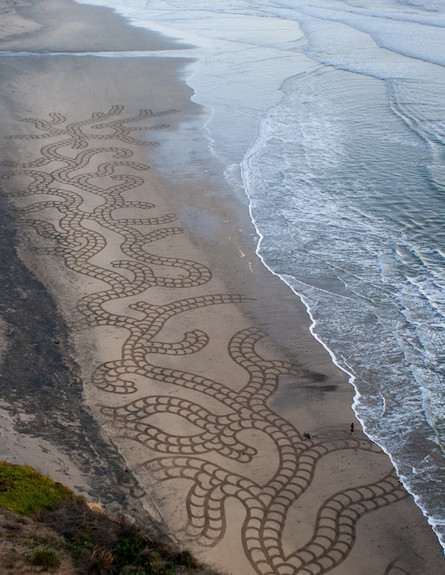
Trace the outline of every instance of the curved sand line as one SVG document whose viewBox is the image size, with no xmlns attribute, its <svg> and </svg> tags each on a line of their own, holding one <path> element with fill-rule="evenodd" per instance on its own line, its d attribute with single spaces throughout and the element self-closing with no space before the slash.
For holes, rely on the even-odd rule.
<svg viewBox="0 0 445 575">
<path fill-rule="evenodd" d="M 269 407 L 269 403 L 277 389 L 280 376 L 304 377 L 303 369 L 283 360 L 271 359 L 264 342 L 266 334 L 253 326 L 234 330 L 227 346 L 218 350 L 230 364 L 238 366 L 238 380 L 226 381 L 190 370 L 185 359 L 208 348 L 210 336 L 203 328 L 186 331 L 175 340 L 164 336 L 165 328 L 203 308 L 234 306 L 246 299 L 241 295 L 201 292 L 212 279 L 212 271 L 195 260 L 156 253 L 156 247 L 184 233 L 181 227 L 172 226 L 174 214 L 149 215 L 156 207 L 153 203 L 126 199 L 126 194 L 145 185 L 143 174 L 150 166 L 132 160 L 135 146 L 155 144 L 135 138 L 136 131 L 164 129 L 166 117 L 176 110 L 159 111 L 143 110 L 137 115 L 126 118 L 124 106 L 112 106 L 108 112 L 96 112 L 83 121 L 70 122 L 60 113 L 49 113 L 49 120 L 24 119 L 39 131 L 19 138 L 54 140 L 42 147 L 40 157 L 30 162 L 3 164 L 28 177 L 28 188 L 8 195 L 27 199 L 27 206 L 19 208 L 22 224 L 30 226 L 46 245 L 35 249 L 38 256 L 62 258 L 68 269 L 103 286 L 78 298 L 76 306 L 80 319 L 76 327 L 91 330 L 105 326 L 123 330 L 126 334 L 118 356 L 96 366 L 90 378 L 101 399 L 94 408 L 114 442 L 122 437 L 147 457 L 132 467 L 144 489 L 127 486 L 133 495 L 144 498 L 151 486 L 171 482 L 182 487 L 178 493 L 186 518 L 176 533 L 200 548 L 217 546 L 226 536 L 229 524 L 238 530 L 245 559 L 257 575 L 325 574 L 344 562 L 354 548 L 359 520 L 372 512 L 395 504 L 408 496 L 392 471 L 360 485 L 350 485 L 317 502 L 318 512 L 304 544 L 291 550 L 283 541 L 290 510 L 312 489 L 319 465 L 335 453 L 372 453 L 374 457 L 385 457 L 378 448 L 361 435 L 341 431 L 332 436 L 308 436 Z M 110 236 L 119 237 L 120 257 L 103 265 L 97 258 L 105 253 Z M 270 459 L 268 472 L 251 466 L 266 440 L 274 453 Z M 384 574 L 409 573 L 392 556 Z M 240 503 L 245 513 L 235 518 L 228 513 L 228 502 L 235 500 Z M 131 210 L 132 217 L 119 217 L 116 210 Z M 150 293 L 166 293 L 164 303 Z M 185 426 L 168 424 L 172 421 L 182 421 Z M 159 392 L 159 384 L 166 387 L 164 393 Z M 182 323 L 175 333 L 181 333 Z"/>
</svg>

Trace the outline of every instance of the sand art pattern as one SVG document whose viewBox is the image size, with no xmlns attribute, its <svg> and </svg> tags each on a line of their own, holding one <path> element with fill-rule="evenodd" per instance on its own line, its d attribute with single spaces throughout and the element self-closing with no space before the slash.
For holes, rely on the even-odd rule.
<svg viewBox="0 0 445 575">
<path fill-rule="evenodd" d="M 380 453 L 378 448 L 366 440 L 345 432 L 327 436 L 306 436 L 268 406 L 282 375 L 303 376 L 298 366 L 264 357 L 256 349 L 266 334 L 251 326 L 234 333 L 227 349 L 219 351 L 245 372 L 245 382 L 221 382 L 177 366 L 180 357 L 198 353 L 208 346 L 209 336 L 204 330 L 187 331 L 179 342 L 163 342 L 162 329 L 181 314 L 201 308 L 243 303 L 243 296 L 227 294 L 193 295 L 193 289 L 211 282 L 211 270 L 195 261 L 151 253 L 151 244 L 182 233 L 182 229 L 171 225 L 176 218 L 171 214 L 155 217 L 146 214 L 156 206 L 148 201 L 129 201 L 124 194 L 144 186 L 143 172 L 150 167 L 132 160 L 132 147 L 154 144 L 131 136 L 136 131 L 162 129 L 167 125 L 154 122 L 176 111 L 143 110 L 134 117 L 123 117 L 123 106 L 113 106 L 107 113 L 96 112 L 88 120 L 69 123 L 62 114 L 51 113 L 48 120 L 26 119 L 40 132 L 20 138 L 54 140 L 41 148 L 41 157 L 27 163 L 3 163 L 29 179 L 28 188 L 8 195 L 37 201 L 18 208 L 23 222 L 51 245 L 35 248 L 38 255 L 62 257 L 69 270 L 104 283 L 104 288 L 79 298 L 77 309 L 88 329 L 106 325 L 125 329 L 127 334 L 119 357 L 96 366 L 91 381 L 103 393 L 104 403 L 97 410 L 115 432 L 146 448 L 150 458 L 138 466 L 153 482 L 184 481 L 187 524 L 182 534 L 201 546 L 216 546 L 224 537 L 229 520 L 226 514 L 226 502 L 235 498 L 244 507 L 244 516 L 236 520 L 246 557 L 258 575 L 314 575 L 329 572 L 346 558 L 354 545 L 357 522 L 363 515 L 392 504 L 407 496 L 393 472 L 368 484 L 343 489 L 320 503 L 313 530 L 305 545 L 289 553 L 281 541 L 290 509 L 312 485 L 320 459 L 336 451 L 361 450 Z M 274 446 L 276 467 L 266 482 L 256 481 L 250 473 L 231 472 L 231 462 L 235 462 L 238 470 L 254 461 L 258 449 L 243 439 L 252 431 L 266 435 Z M 197 433 L 177 435 L 150 422 L 150 417 L 164 415 L 180 417 Z M 102 268 L 94 259 L 106 248 L 108 233 L 120 238 L 121 257 Z M 149 300 L 152 287 L 173 294 L 177 288 L 187 288 L 187 296 L 158 306 Z M 150 393 L 150 381 L 178 389 L 177 395 Z M 113 312 L 113 302 L 140 295 L 141 301 L 120 304 L 125 313 Z M 137 218 L 118 217 L 116 210 L 129 208 L 138 214 Z M 407 573 L 393 562 L 386 569 L 385 574 Z M 174 357 L 176 362 L 171 368 L 162 363 L 163 358 Z M 220 405 L 217 415 L 209 406 Z M 137 399 L 129 401 L 131 393 L 137 393 Z"/>
</svg>

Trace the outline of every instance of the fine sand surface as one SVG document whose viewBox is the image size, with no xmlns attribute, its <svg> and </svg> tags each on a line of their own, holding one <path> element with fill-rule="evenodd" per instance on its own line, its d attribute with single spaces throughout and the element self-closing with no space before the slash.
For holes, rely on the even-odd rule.
<svg viewBox="0 0 445 575">
<path fill-rule="evenodd" d="M 224 182 L 218 163 L 207 154 L 201 126 L 206 113 L 190 101 L 192 94 L 182 80 L 187 58 L 108 58 L 47 54 L 43 52 L 179 49 L 181 45 L 132 27 L 108 10 L 75 5 L 65 0 L 5 3 L 8 18 L 2 22 L 0 50 L 17 51 L 17 55 L 0 54 L 1 189 L 10 206 L 10 216 L 3 212 L 2 315 L 0 326 L 2 363 L 0 459 L 28 463 L 114 510 L 122 510 L 165 531 L 205 560 L 232 574 L 432 575 L 445 572 L 444 555 L 430 527 L 396 478 L 389 460 L 362 432 L 352 412 L 353 390 L 345 375 L 333 366 L 327 353 L 309 334 L 309 320 L 297 298 L 262 266 L 255 254 L 255 237 L 244 198 L 237 198 Z M 162 146 L 180 134 L 180 146 L 167 158 Z M 42 53 L 25 56 L 20 51 Z"/>
</svg>

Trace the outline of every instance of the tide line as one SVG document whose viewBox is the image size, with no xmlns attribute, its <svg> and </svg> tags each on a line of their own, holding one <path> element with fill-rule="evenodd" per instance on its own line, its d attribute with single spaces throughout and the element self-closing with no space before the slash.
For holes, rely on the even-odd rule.
<svg viewBox="0 0 445 575">
<path fill-rule="evenodd" d="M 63 56 L 86 57 L 119 58 L 191 58 L 195 57 L 189 53 L 194 49 L 189 49 L 185 55 L 184 50 L 132 51 L 4 51 L 0 50 L 0 57 L 48 57 Z"/>
</svg>

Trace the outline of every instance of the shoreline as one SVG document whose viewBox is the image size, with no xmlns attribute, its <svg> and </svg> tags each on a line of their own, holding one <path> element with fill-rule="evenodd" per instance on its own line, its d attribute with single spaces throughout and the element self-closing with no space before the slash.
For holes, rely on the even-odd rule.
<svg viewBox="0 0 445 575">
<path fill-rule="evenodd" d="M 116 450 L 121 471 L 135 482 L 119 487 L 131 512 L 142 507 L 176 539 L 181 538 L 198 554 L 233 573 L 272 573 L 298 573 L 308 559 L 292 551 L 307 547 L 317 510 L 329 533 L 333 500 L 346 522 L 333 539 L 314 532 L 314 546 L 320 545 L 325 559 L 317 559 L 315 546 L 308 551 L 325 572 L 371 574 L 410 567 L 412 573 L 438 572 L 443 563 L 440 547 L 419 510 L 391 475 L 391 464 L 357 427 L 351 435 L 353 389 L 328 354 L 309 333 L 310 320 L 294 293 L 268 271 L 255 254 L 255 235 L 247 210 L 242 212 L 215 159 L 198 154 L 192 144 L 200 135 L 195 128 L 205 112 L 189 100 L 192 92 L 177 79 L 186 60 L 133 58 L 120 67 L 118 59 L 54 57 L 33 61 L 21 56 L 0 63 L 6 72 L 1 111 L 5 135 L 46 135 L 46 139 L 3 140 L 2 150 L 23 165 L 18 174 L 2 181 L 10 194 L 26 189 L 37 197 L 16 199 L 22 209 L 36 202 L 47 202 L 25 217 L 48 222 L 43 227 L 34 222 L 26 233 L 28 248 L 21 247 L 21 257 L 50 290 L 70 327 L 69 340 L 80 368 L 85 403 L 105 443 Z M 182 129 L 191 146 L 177 166 L 161 172 L 162 146 Z M 132 33 L 119 34 L 125 20 L 116 16 L 116 36 L 124 45 Z M 140 32 L 138 42 L 145 45 L 168 40 Z M 43 38 L 30 35 L 24 44 L 43 47 Z M 91 7 L 77 6 L 87 22 Z M 140 144 L 158 138 L 159 148 Z M 98 44 L 105 31 L 99 27 L 94 36 Z M 48 2 L 49 11 L 68 2 Z M 25 116 L 45 121 L 20 123 Z M 31 253 L 29 245 L 39 246 L 39 254 Z M 20 433 L 40 435 L 23 427 Z M 181 529 L 189 522 L 188 535 Z M 97 482 L 89 490 L 98 493 Z"/>
</svg>

